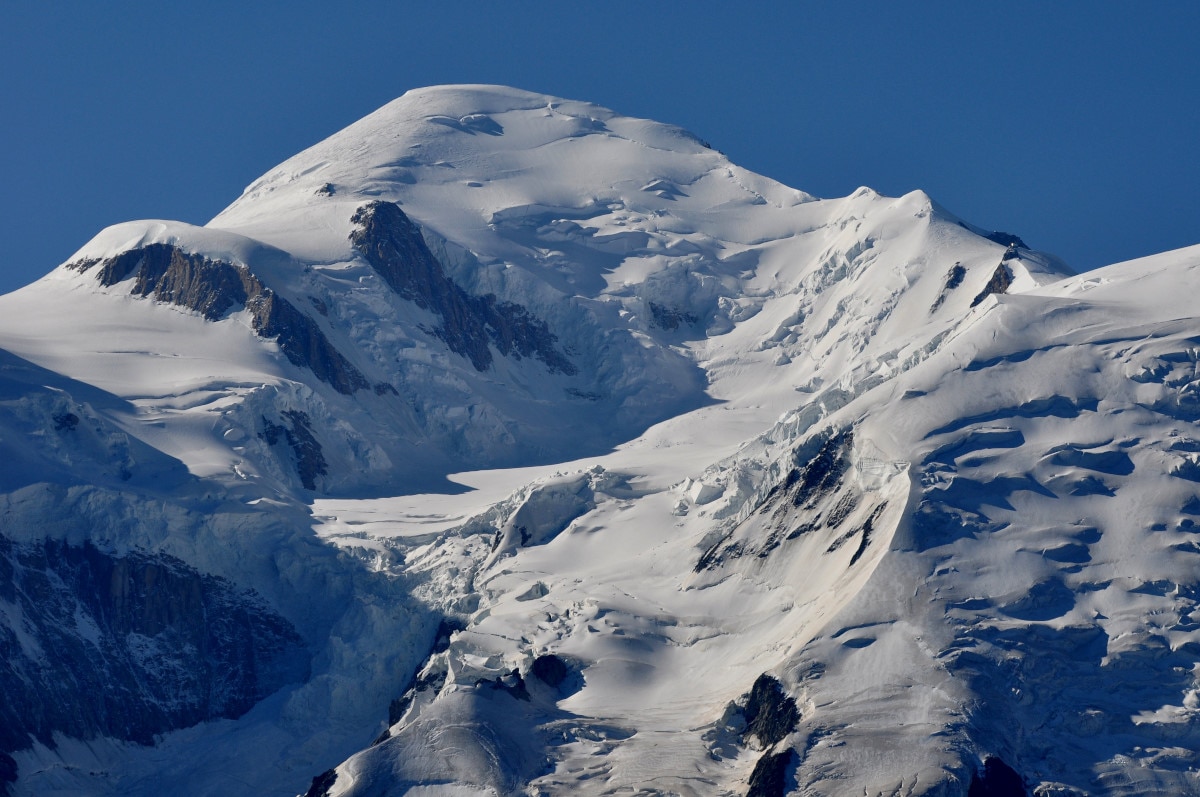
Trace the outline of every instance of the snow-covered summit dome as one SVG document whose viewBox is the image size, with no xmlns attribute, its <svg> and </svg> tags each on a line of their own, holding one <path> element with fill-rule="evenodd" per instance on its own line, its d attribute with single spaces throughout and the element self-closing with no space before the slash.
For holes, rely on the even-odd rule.
<svg viewBox="0 0 1200 797">
<path fill-rule="evenodd" d="M 692 215 L 725 213 L 739 219 L 738 207 L 768 203 L 780 209 L 808 199 L 807 195 L 734 166 L 725 157 L 679 127 L 620 115 L 600 106 L 495 86 L 445 86 L 414 90 L 283 163 L 249 186 L 241 197 L 209 223 L 276 244 L 305 258 L 329 260 L 343 255 L 350 208 L 370 198 L 398 202 L 420 224 L 485 256 L 505 257 L 507 252 L 487 245 L 487 226 L 509 215 L 535 216 L 540 212 L 559 211 L 577 218 L 606 217 L 618 211 L 655 222 L 623 220 L 626 227 L 695 227 Z M 737 239 L 732 225 L 717 235 Z"/>
</svg>

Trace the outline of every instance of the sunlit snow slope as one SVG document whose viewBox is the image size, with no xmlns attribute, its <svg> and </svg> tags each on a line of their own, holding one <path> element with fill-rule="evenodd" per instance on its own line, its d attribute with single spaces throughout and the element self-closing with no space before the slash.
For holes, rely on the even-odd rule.
<svg viewBox="0 0 1200 797">
<path fill-rule="evenodd" d="M 205 227 L 144 220 L 107 229 L 44 279 L 0 299 L 0 503 L 0 649 L 7 657 L 0 776 L 15 794 L 543 795 L 636 794 L 1152 794 L 1200 792 L 1198 726 L 1200 401 L 1194 294 L 1200 286 L 1200 248 L 1170 253 L 1074 277 L 1058 260 L 959 220 L 920 192 L 889 199 L 866 189 L 823 201 L 741 169 L 687 131 L 584 104 L 492 85 L 417 89 L 270 171 Z"/>
</svg>

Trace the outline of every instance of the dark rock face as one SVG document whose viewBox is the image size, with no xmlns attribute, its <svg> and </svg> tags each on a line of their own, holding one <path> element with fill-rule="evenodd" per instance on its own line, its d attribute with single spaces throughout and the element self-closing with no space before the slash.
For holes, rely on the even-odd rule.
<svg viewBox="0 0 1200 797">
<path fill-rule="evenodd" d="M 755 735 L 763 747 L 770 747 L 781 741 L 794 730 L 801 717 L 794 698 L 785 693 L 779 681 L 765 672 L 755 682 L 748 696 L 743 713 L 746 723 L 743 738 Z"/>
<path fill-rule="evenodd" d="M 931 312 L 935 312 L 944 302 L 949 292 L 960 286 L 966 274 L 966 269 L 961 264 L 956 262 L 947 274 L 946 281 L 941 293 L 931 308 Z"/>
<path fill-rule="evenodd" d="M 309 677 L 309 655 L 295 629 L 251 592 L 242 591 L 223 579 L 203 574 L 168 556 L 135 553 L 115 557 L 87 544 L 79 547 L 52 540 L 22 546 L 0 535 L 0 662 L 0 755 L 29 747 L 33 738 L 53 748 L 55 731 L 80 740 L 104 736 L 150 745 L 156 735 L 211 719 L 239 717 L 262 699 L 286 685 L 302 682 Z"/>
<path fill-rule="evenodd" d="M 855 492 L 848 492 L 841 497 L 836 505 L 830 510 L 825 522 L 825 526 L 829 528 L 838 528 L 845 520 L 857 507 L 861 500 L 861 495 Z"/>
<path fill-rule="evenodd" d="M 166 244 L 151 244 L 144 247 L 127 251 L 105 261 L 84 260 L 69 264 L 69 268 L 84 272 L 99 265 L 98 279 L 104 286 L 112 286 L 134 275 L 132 294 L 194 310 L 209 320 L 218 320 L 238 305 L 250 310 L 254 331 L 263 338 L 274 338 L 292 364 L 312 370 L 317 377 L 346 395 L 369 386 L 367 380 L 328 340 L 315 321 L 267 287 L 250 271 L 227 262 L 210 260 Z"/>
<path fill-rule="evenodd" d="M 789 749 L 780 753 L 774 754 L 768 753 L 762 756 L 756 764 L 749 781 L 749 789 L 746 797 L 782 797 L 787 791 L 788 769 L 792 762 L 794 755 L 794 751 Z"/>
<path fill-rule="evenodd" d="M 844 477 L 850 466 L 850 454 L 853 444 L 853 429 L 842 430 L 832 430 L 816 436 L 793 453 L 793 466 L 781 481 L 772 486 L 755 508 L 755 515 L 770 515 L 765 532 L 754 539 L 730 540 L 734 532 L 727 534 L 709 546 L 699 558 L 694 568 L 697 573 L 718 567 L 727 561 L 753 553 L 764 560 L 783 543 L 800 537 L 821 527 L 837 528 L 855 511 L 862 498 L 852 487 L 830 508 L 828 515 L 823 521 L 818 506 L 845 487 Z M 856 534 L 863 531 L 861 527 L 850 530 L 835 540 L 827 552 L 835 550 Z"/>
<path fill-rule="evenodd" d="M 852 556 L 849 564 L 852 566 L 862 557 L 870 543 L 873 530 L 874 523 L 882 513 L 887 506 L 887 502 L 882 502 L 872 513 L 866 520 L 860 530 L 861 535 L 859 545 Z"/>
<path fill-rule="evenodd" d="M 435 638 L 433 646 L 431 650 L 431 655 L 443 652 L 449 649 L 452 638 L 454 634 L 465 630 L 466 626 L 463 622 L 452 618 L 443 618 L 439 623 L 435 633 Z"/>
<path fill-rule="evenodd" d="M 783 487 L 793 506 L 811 508 L 814 500 L 840 487 L 842 478 L 848 468 L 847 453 L 852 446 L 853 434 L 849 429 L 830 436 L 821 446 L 815 456 L 801 467 L 792 469 L 786 477 Z"/>
<path fill-rule="evenodd" d="M 959 263 L 955 263 L 947 275 L 945 286 L 945 290 L 951 290 L 957 288 L 961 283 L 966 274 L 966 269 Z"/>
<path fill-rule="evenodd" d="M 1027 797 L 1028 792 L 1020 775 L 999 758 L 990 757 L 985 760 L 983 770 L 975 772 L 968 790 L 968 797 Z"/>
<path fill-rule="evenodd" d="M 348 395 L 370 386 L 365 376 L 342 355 L 328 340 L 313 320 L 276 294 L 266 288 L 248 307 L 252 312 L 254 328 L 263 338 L 276 338 L 280 348 L 293 364 L 310 369 L 320 379 L 331 385 L 340 392 Z"/>
<path fill-rule="evenodd" d="M 327 464 L 320 445 L 312 431 L 311 422 L 307 414 L 297 410 L 286 410 L 281 414 L 289 422 L 291 427 L 274 423 L 263 417 L 264 429 L 259 436 L 273 446 L 284 440 L 288 444 L 292 451 L 297 472 L 305 489 L 316 490 L 316 478 L 327 475 Z"/>
<path fill-rule="evenodd" d="M 556 339 L 544 322 L 531 315 L 520 305 L 499 301 L 495 295 L 476 296 L 468 294 L 448 277 L 424 241 L 419 230 L 395 203 L 376 201 L 360 207 L 351 219 L 359 227 L 349 236 L 353 245 L 398 295 L 441 317 L 443 323 L 435 332 L 453 351 L 469 359 L 478 372 L 487 370 L 492 362 L 491 345 L 506 357 L 538 357 L 551 371 L 571 375 L 578 370 L 555 346 Z"/>
<path fill-rule="evenodd" d="M 67 266 L 84 273 L 95 266 L 99 266 L 98 280 L 105 286 L 112 286 L 134 275 L 134 281 L 131 293 L 195 310 L 209 320 L 218 320 L 234 305 L 245 303 L 250 296 L 264 290 L 260 282 L 247 271 L 222 261 L 212 261 L 197 255 L 189 254 L 169 244 L 151 244 L 141 248 L 129 250 L 104 261 L 84 260 Z"/>
<path fill-rule="evenodd" d="M 991 278 L 980 293 L 975 297 L 971 303 L 971 307 L 974 307 L 981 303 L 987 296 L 994 294 L 1002 294 L 1006 293 L 1012 282 L 1013 277 L 1012 273 L 1002 261 L 997 267 Z"/>
<path fill-rule="evenodd" d="M 141 251 L 140 266 L 136 271 L 132 293 L 144 297 L 153 296 L 156 300 L 195 310 L 209 320 L 218 320 L 235 304 L 245 303 L 251 295 L 259 294 L 263 289 L 260 283 L 246 271 L 225 263 L 187 254 L 171 246 L 156 243 Z M 139 254 L 136 250 L 120 256 L 131 260 Z"/>
</svg>

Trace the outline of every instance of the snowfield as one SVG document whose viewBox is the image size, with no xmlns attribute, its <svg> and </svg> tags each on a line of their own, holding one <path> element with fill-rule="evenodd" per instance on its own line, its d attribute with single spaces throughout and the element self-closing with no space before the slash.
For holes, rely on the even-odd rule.
<svg viewBox="0 0 1200 797">
<path fill-rule="evenodd" d="M 589 105 L 493 85 L 417 89 L 268 172 L 204 228 L 168 221 L 135 221 L 105 230 L 46 278 L 0 299 L 0 647 L 10 664 L 0 718 L 0 785 L 15 795 L 785 795 L 1135 795 L 1200 793 L 1200 341 L 1193 298 L 1200 290 L 1200 245 L 1074 276 L 1059 260 L 960 220 L 920 191 L 890 199 L 863 187 L 844 199 L 818 199 L 742 169 L 685 130 Z M 93 697 L 81 687 L 98 660 L 123 691 Z M 227 678 L 212 649 L 242 662 Z M 74 698 L 37 697 L 49 684 Z"/>
</svg>

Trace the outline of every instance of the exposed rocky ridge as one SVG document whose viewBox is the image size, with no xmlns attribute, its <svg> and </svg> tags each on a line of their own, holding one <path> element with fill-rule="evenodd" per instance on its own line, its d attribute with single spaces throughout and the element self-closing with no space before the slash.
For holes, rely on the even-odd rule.
<svg viewBox="0 0 1200 797">
<path fill-rule="evenodd" d="M 127 251 L 106 260 L 86 259 L 67 264 L 69 268 L 83 273 L 99 265 L 98 280 L 110 287 L 134 275 L 132 294 L 183 307 L 197 312 L 210 321 L 219 320 L 235 307 L 244 306 L 250 312 L 254 331 L 265 339 L 275 338 L 280 348 L 294 365 L 310 369 L 320 379 L 346 395 L 369 387 L 368 381 L 358 369 L 330 343 L 315 321 L 269 288 L 247 268 L 189 253 L 169 244 L 155 243 Z"/>
<path fill-rule="evenodd" d="M 248 306 L 252 313 L 256 331 L 265 338 L 276 338 L 281 349 L 295 365 L 310 368 L 319 379 L 326 382 L 343 394 L 350 394 L 370 386 L 363 374 L 332 346 L 313 320 L 276 294 L 267 290 Z"/>
<path fill-rule="evenodd" d="M 1029 250 L 1030 247 L 1025 243 L 1021 237 L 1015 234 L 997 230 L 991 231 L 972 227 L 964 222 L 958 221 L 959 226 L 972 231 L 991 241 L 1007 247 L 1011 246 Z"/>
<path fill-rule="evenodd" d="M 351 220 L 359 227 L 350 235 L 352 244 L 396 293 L 441 317 L 443 323 L 435 332 L 453 351 L 469 359 L 477 371 L 486 371 L 492 364 L 491 344 L 505 357 L 538 357 L 551 371 L 570 375 L 577 373 L 577 367 L 555 346 L 556 338 L 543 321 L 533 316 L 523 306 L 499 300 L 494 294 L 478 296 L 468 294 L 449 278 L 426 244 L 419 230 L 395 203 L 376 201 L 360 207 Z"/>
<path fill-rule="evenodd" d="M 81 740 L 107 736 L 144 745 L 153 744 L 155 735 L 211 719 L 239 717 L 263 698 L 286 685 L 308 679 L 309 657 L 296 630 L 253 593 L 241 591 L 225 580 L 198 572 L 171 556 L 136 553 L 114 556 L 88 544 L 77 546 L 51 540 L 22 545 L 0 535 L 0 656 L 6 665 L 0 672 L 0 753 L 27 749 L 34 740 L 53 748 L 55 732 Z"/>
<path fill-rule="evenodd" d="M 1006 293 L 1012 284 L 1013 274 L 1004 261 L 1011 259 L 1010 253 L 1014 251 L 1011 247 L 1006 253 L 1002 261 L 997 267 L 989 281 L 971 303 L 971 307 L 977 306 L 989 295 Z"/>
</svg>

